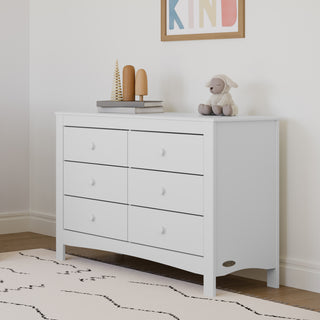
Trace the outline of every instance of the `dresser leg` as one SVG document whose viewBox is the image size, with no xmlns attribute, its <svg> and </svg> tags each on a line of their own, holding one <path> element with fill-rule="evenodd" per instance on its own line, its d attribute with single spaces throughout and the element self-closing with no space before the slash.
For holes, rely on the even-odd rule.
<svg viewBox="0 0 320 320">
<path fill-rule="evenodd" d="M 204 296 L 211 298 L 215 297 L 216 295 L 216 277 L 212 274 L 205 274 L 204 277 L 203 281 L 204 285 Z"/>
<path fill-rule="evenodd" d="M 273 268 L 275 269 L 271 269 L 267 270 L 267 286 L 270 287 L 275 288 L 279 288 L 279 268 Z"/>
<path fill-rule="evenodd" d="M 60 261 L 66 260 L 65 259 L 65 245 L 62 244 L 57 241 L 56 246 L 56 259 Z"/>
</svg>

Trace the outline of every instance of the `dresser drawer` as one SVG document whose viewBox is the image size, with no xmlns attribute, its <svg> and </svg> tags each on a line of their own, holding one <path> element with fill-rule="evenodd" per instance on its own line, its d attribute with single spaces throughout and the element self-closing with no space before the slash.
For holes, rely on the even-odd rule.
<svg viewBox="0 0 320 320">
<path fill-rule="evenodd" d="M 64 194 L 88 198 L 104 200 L 123 203 L 127 203 L 127 168 L 115 167 L 101 165 L 87 164 L 71 162 L 64 162 Z"/>
<path fill-rule="evenodd" d="M 64 196 L 64 229 L 102 236 L 122 240 L 127 240 L 127 205 L 124 205 L 93 200 L 79 198 Z"/>
<path fill-rule="evenodd" d="M 148 170 L 133 169 L 129 169 L 128 182 L 128 187 L 129 203 L 135 205 L 168 210 L 190 213 L 201 215 L 203 214 L 203 177 L 201 176 L 173 173 L 152 171 Z"/>
<path fill-rule="evenodd" d="M 123 166 L 127 166 L 127 131 L 115 130 L 97 129 L 69 127 L 64 127 L 64 160 L 69 160 L 82 162 L 106 164 Z"/>
<path fill-rule="evenodd" d="M 129 132 L 129 153 L 128 162 L 130 167 L 153 169 L 159 170 L 190 173 L 199 174 L 203 174 L 203 137 L 199 135 L 162 133 L 142 132 L 133 132 Z"/>
<path fill-rule="evenodd" d="M 128 240 L 131 242 L 167 249 L 203 256 L 203 218 L 198 216 L 176 213 L 130 206 L 128 213 Z"/>
</svg>

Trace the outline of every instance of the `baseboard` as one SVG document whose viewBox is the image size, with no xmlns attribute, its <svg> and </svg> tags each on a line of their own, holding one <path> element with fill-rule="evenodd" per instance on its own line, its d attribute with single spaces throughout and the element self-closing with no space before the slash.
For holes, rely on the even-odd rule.
<svg viewBox="0 0 320 320">
<path fill-rule="evenodd" d="M 55 215 L 51 214 L 36 212 L 6 212 L 0 213 L 0 234 L 5 234 L 25 232 L 33 232 L 37 233 L 51 236 L 55 236 Z"/>
<path fill-rule="evenodd" d="M 29 214 L 26 212 L 3 212 L 5 213 L 0 213 L 0 234 L 5 234 L 14 233 L 25 232 L 29 231 Z"/>
<path fill-rule="evenodd" d="M 53 214 L 44 213 L 32 211 L 29 216 L 29 231 L 32 232 L 46 235 L 51 236 L 55 236 L 56 225 L 55 220 L 55 215 Z"/>
<path fill-rule="evenodd" d="M 295 259 L 291 259 L 282 258 L 280 261 L 280 284 L 286 286 L 314 292 L 320 293 L 320 265 Z M 266 281 L 266 271 L 258 269 L 251 269 L 249 270 L 244 270 L 236 272 L 233 274 L 244 277 L 257 280 Z"/>
<path fill-rule="evenodd" d="M 280 274 L 281 284 L 287 286 L 301 289 L 315 292 L 320 293 L 320 265 L 313 263 L 295 259 L 281 259 Z"/>
</svg>

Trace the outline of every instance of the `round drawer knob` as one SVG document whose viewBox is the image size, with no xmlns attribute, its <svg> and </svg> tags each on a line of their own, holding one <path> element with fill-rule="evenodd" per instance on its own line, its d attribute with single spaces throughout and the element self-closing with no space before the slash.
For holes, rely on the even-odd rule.
<svg viewBox="0 0 320 320">
<path fill-rule="evenodd" d="M 163 148 L 161 148 L 161 153 L 160 153 L 163 158 L 166 154 L 166 150 Z"/>
<path fill-rule="evenodd" d="M 96 148 L 96 146 L 94 142 L 93 141 L 91 145 L 91 149 L 93 152 Z"/>
<path fill-rule="evenodd" d="M 163 186 L 161 190 L 161 194 L 163 197 L 166 193 L 166 190 Z"/>
<path fill-rule="evenodd" d="M 90 182 L 91 186 L 95 186 L 96 182 L 95 179 L 92 178 Z"/>
<path fill-rule="evenodd" d="M 160 232 L 162 235 L 166 234 L 166 230 L 167 231 L 165 227 L 163 226 L 162 225 Z"/>
<path fill-rule="evenodd" d="M 94 222 L 96 218 L 95 219 L 95 215 L 92 214 L 90 218 L 90 221 L 93 222 Z"/>
</svg>

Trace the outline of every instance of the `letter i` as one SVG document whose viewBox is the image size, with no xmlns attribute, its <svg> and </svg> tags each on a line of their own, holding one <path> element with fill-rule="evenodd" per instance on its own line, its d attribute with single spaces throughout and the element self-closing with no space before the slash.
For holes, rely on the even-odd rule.
<svg viewBox="0 0 320 320">
<path fill-rule="evenodd" d="M 188 11 L 189 13 L 189 27 L 190 29 L 194 28 L 194 0 L 190 0 L 188 1 L 189 3 Z"/>
</svg>

